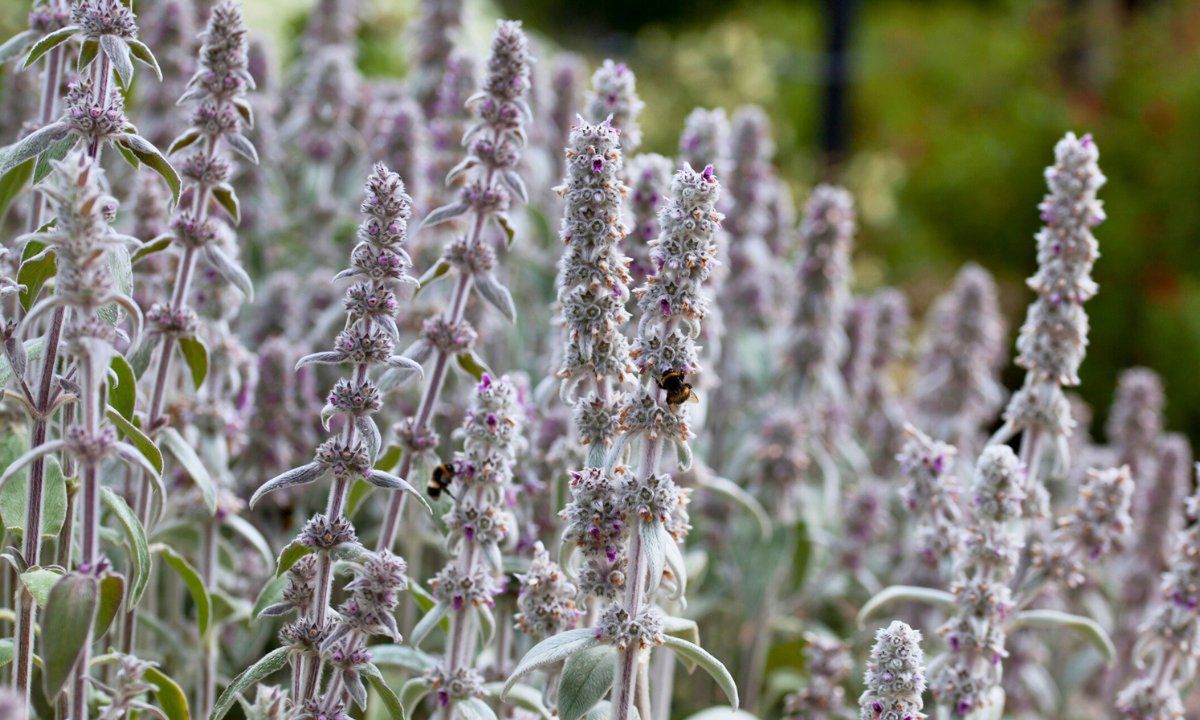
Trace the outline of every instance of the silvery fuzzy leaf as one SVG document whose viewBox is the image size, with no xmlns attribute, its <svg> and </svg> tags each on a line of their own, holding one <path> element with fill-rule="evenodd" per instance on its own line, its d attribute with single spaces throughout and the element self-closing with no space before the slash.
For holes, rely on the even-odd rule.
<svg viewBox="0 0 1200 720">
<path fill-rule="evenodd" d="M 38 155 L 54 143 L 66 137 L 70 131 L 68 125 L 63 121 L 58 121 L 37 130 L 14 143 L 0 150 L 0 175 L 6 174 L 14 167 L 29 159 Z"/>
<path fill-rule="evenodd" d="M 472 168 L 479 164 L 479 159 L 472 155 L 468 155 L 448 172 L 445 181 L 445 186 L 449 187 L 453 185 L 457 179 Z"/>
<path fill-rule="evenodd" d="M 481 297 L 498 310 L 509 321 L 515 323 L 516 319 L 516 309 L 510 291 L 502 285 L 492 273 L 475 275 L 475 286 Z"/>
<path fill-rule="evenodd" d="M 371 416 L 367 415 L 359 415 L 354 417 L 354 425 L 356 429 L 363 438 L 368 450 L 369 457 L 374 461 L 378 453 L 381 442 L 381 435 L 377 425 Z"/>
<path fill-rule="evenodd" d="M 356 672 L 350 677 L 345 677 L 344 687 L 354 704 L 361 709 L 365 709 L 367 704 L 367 692 L 360 675 Z"/>
<path fill-rule="evenodd" d="M 288 471 L 272 479 L 258 488 L 249 501 L 250 508 L 254 507 L 260 498 L 271 492 L 278 490 L 310 483 L 315 481 L 324 474 L 322 468 L 314 462 Z"/>
<path fill-rule="evenodd" d="M 500 695 L 501 699 L 505 698 L 509 690 L 523 677 L 541 668 L 557 663 L 597 645 L 601 642 L 595 637 L 595 631 L 590 628 L 578 628 L 559 633 L 544 640 L 536 645 L 526 653 L 506 681 Z"/>
<path fill-rule="evenodd" d="M 100 47 L 111 63 L 118 81 L 122 89 L 128 89 L 132 79 L 134 70 L 130 50 L 123 40 L 116 35 L 106 34 L 99 37 Z"/>
<path fill-rule="evenodd" d="M 303 357 L 298 360 L 294 369 L 298 370 L 303 367 L 312 364 L 338 364 L 344 361 L 344 357 L 341 353 L 334 351 L 324 351 L 311 354 Z"/>
<path fill-rule="evenodd" d="M 356 267 L 352 267 L 341 271 L 335 275 L 333 279 L 335 282 L 356 277 L 366 273 L 361 269 Z"/>
<path fill-rule="evenodd" d="M 373 469 L 365 479 L 370 483 L 378 487 L 406 492 L 414 496 L 431 516 L 433 513 L 432 508 L 421 493 L 405 480 L 389 473 L 379 470 Z"/>
<path fill-rule="evenodd" d="M 418 230 L 434 226 L 460 216 L 466 213 L 470 209 L 469 205 L 463 202 L 456 202 L 438 208 L 434 210 L 421 221 Z"/>
<path fill-rule="evenodd" d="M 445 603 L 439 601 L 425 614 L 411 632 L 409 639 L 409 644 L 416 649 L 420 644 L 428 635 L 448 613 L 450 607 Z"/>
<path fill-rule="evenodd" d="M 0 488 L 24 467 L 40 457 L 60 451 L 66 446 L 66 441 L 60 439 L 50 441 L 31 449 L 13 461 L 0 477 Z"/>
<path fill-rule="evenodd" d="M 647 593 L 652 594 L 660 587 L 666 562 L 666 546 L 668 540 L 673 545 L 673 540 L 666 534 L 661 522 L 655 518 L 652 522 L 638 521 L 638 530 L 641 542 L 641 550 L 643 559 L 646 564 L 646 579 L 648 583 Z"/>
<path fill-rule="evenodd" d="M 401 355 L 395 355 L 387 358 L 386 365 L 399 373 L 399 381 L 404 382 L 410 379 L 419 379 L 423 378 L 423 369 L 421 365 L 417 360 Z"/>
<path fill-rule="evenodd" d="M 9 359 L 11 369 L 15 377 L 23 377 L 26 369 L 27 357 L 25 350 L 24 345 L 15 334 L 6 338 L 4 344 L 6 354 Z"/>
<path fill-rule="evenodd" d="M 258 166 L 259 160 L 257 152 L 250 140 L 240 133 L 223 136 L 230 148 L 253 164 Z"/>
<path fill-rule="evenodd" d="M 524 182 L 519 173 L 512 169 L 506 169 L 503 173 L 503 179 L 505 183 L 514 193 L 520 200 L 522 204 L 528 204 L 528 193 Z"/>
<path fill-rule="evenodd" d="M 214 244 L 209 244 L 201 251 L 204 257 L 223 278 L 243 293 L 248 301 L 252 301 L 254 297 L 253 283 L 245 270 L 222 250 Z"/>
</svg>

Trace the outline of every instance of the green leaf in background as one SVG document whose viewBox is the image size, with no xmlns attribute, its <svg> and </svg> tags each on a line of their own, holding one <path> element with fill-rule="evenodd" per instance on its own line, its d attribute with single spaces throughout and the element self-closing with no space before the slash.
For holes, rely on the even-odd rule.
<svg viewBox="0 0 1200 720">
<path fill-rule="evenodd" d="M 77 136 L 71 135 L 56 141 L 39 155 L 34 169 L 33 182 L 38 183 L 48 176 L 53 168 L 51 161 L 62 160 L 77 143 Z"/>
<path fill-rule="evenodd" d="M 281 575 L 270 578 L 264 585 L 260 591 L 251 612 L 251 617 L 257 619 L 266 608 L 277 603 L 282 597 L 282 593 L 288 582 L 287 577 Z"/>
<path fill-rule="evenodd" d="M 126 586 L 124 576 L 118 573 L 110 573 L 99 580 L 99 604 L 96 623 L 95 636 L 100 637 L 105 634 L 121 608 L 124 599 Z"/>
<path fill-rule="evenodd" d="M 200 491 L 205 504 L 211 514 L 215 514 L 217 509 L 216 487 L 204 464 L 191 446 L 178 431 L 171 427 L 165 427 L 158 435 L 163 448 L 169 452 L 183 468 Z"/>
<path fill-rule="evenodd" d="M 386 682 L 377 666 L 371 662 L 361 668 L 361 673 L 376 692 L 384 704 L 392 720 L 406 720 L 407 716 L 404 708 L 397 695 Z"/>
<path fill-rule="evenodd" d="M 201 637 L 206 635 L 211 622 L 212 612 L 212 600 L 203 580 L 198 571 L 182 556 L 165 544 L 157 543 L 152 548 L 153 552 L 160 554 L 168 565 L 175 570 L 186 586 L 196 607 L 198 632 Z"/>
<path fill-rule="evenodd" d="M 151 666 L 144 672 L 144 678 L 154 686 L 153 693 L 160 709 L 162 710 L 169 720 L 191 720 L 190 710 L 186 696 L 180 686 L 172 679 L 156 667 Z"/>
<path fill-rule="evenodd" d="M 44 568 L 36 567 L 28 570 L 21 574 L 20 578 L 21 582 L 31 594 L 39 606 L 45 607 L 49 597 L 50 591 L 57 582 L 63 577 L 64 573 Z"/>
<path fill-rule="evenodd" d="M 118 495 L 108 488 L 101 488 L 101 497 L 104 504 L 118 520 L 128 545 L 128 552 L 133 580 L 128 605 L 130 609 L 136 606 L 139 602 L 148 582 L 151 568 L 151 559 L 144 529 L 137 517 L 122 497 Z"/>
<path fill-rule="evenodd" d="M 688 660 L 704 669 L 717 683 L 728 699 L 731 707 L 737 708 L 739 704 L 739 699 L 737 687 L 731 675 L 724 665 L 716 658 L 699 646 L 685 640 L 666 634 L 663 645 L 673 651 L 679 658 Z"/>
<path fill-rule="evenodd" d="M 43 689 L 46 697 L 52 701 L 58 697 L 91 636 L 99 602 L 97 581 L 94 577 L 73 573 L 61 577 L 51 589 L 45 607 L 41 626 L 51 630 L 42 633 Z"/>
<path fill-rule="evenodd" d="M 19 299 L 23 308 L 28 311 L 38 296 L 45 282 L 55 275 L 57 266 L 55 253 L 50 252 L 39 258 L 33 259 L 46 248 L 46 244 L 36 240 L 30 240 L 26 244 L 22 254 L 22 260 L 16 279 L 18 283 L 24 287 L 19 294 Z"/>
<path fill-rule="evenodd" d="M 312 549 L 300 543 L 299 541 L 293 540 L 280 552 L 276 562 L 276 577 L 281 577 L 301 558 L 311 553 Z"/>
<path fill-rule="evenodd" d="M 194 388 L 198 390 L 203 384 L 207 376 L 209 361 L 208 348 L 202 340 L 196 337 L 181 337 L 179 341 L 180 350 L 190 371 L 193 380 Z"/>
<path fill-rule="evenodd" d="M 221 694 L 209 716 L 209 720 L 219 720 L 223 718 L 241 694 L 266 678 L 288 665 L 289 649 L 285 647 L 280 647 L 268 654 L 234 678 Z"/>
<path fill-rule="evenodd" d="M 124 356 L 118 354 L 113 357 L 111 368 L 115 376 L 109 380 L 109 396 L 110 404 L 124 417 L 132 421 L 134 409 L 136 404 L 136 377 L 132 368 Z"/>
<path fill-rule="evenodd" d="M 568 658 L 564 665 L 558 688 L 558 713 L 561 720 L 578 720 L 583 717 L 598 703 L 606 697 L 613 683 L 616 669 L 616 654 L 614 646 L 602 645 L 585 650 Z"/>
<path fill-rule="evenodd" d="M 161 474 L 163 467 L 163 460 L 161 452 L 155 443 L 135 425 L 114 408 L 109 407 L 106 412 L 106 418 L 114 425 L 124 438 L 128 440 Z"/>
<path fill-rule="evenodd" d="M 41 527 L 41 535 L 57 534 L 65 521 L 67 499 L 66 484 L 60 464 L 54 456 L 47 456 L 44 464 Z M 27 520 L 29 468 L 24 468 L 0 487 L 0 517 L 5 528 L 23 533 Z M 20 457 L 27 445 L 26 434 L 23 427 L 8 427 L 0 438 L 0 467 L 7 467 Z"/>
<path fill-rule="evenodd" d="M 0 178 L 0 220 L 3 220 L 14 199 L 21 193 L 32 177 L 35 163 L 35 159 L 31 158 L 14 167 Z"/>
<path fill-rule="evenodd" d="M 484 373 L 488 372 L 488 368 L 480 358 L 473 352 L 467 352 L 456 355 L 456 360 L 461 369 L 477 381 L 481 380 Z"/>
<path fill-rule="evenodd" d="M 15 645 L 12 639 L 5 638 L 0 640 L 0 667 L 6 666 L 15 658 Z"/>
</svg>

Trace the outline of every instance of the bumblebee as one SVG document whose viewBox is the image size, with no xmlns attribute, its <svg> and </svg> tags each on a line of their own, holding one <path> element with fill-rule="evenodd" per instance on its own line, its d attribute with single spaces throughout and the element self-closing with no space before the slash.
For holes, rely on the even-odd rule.
<svg viewBox="0 0 1200 720">
<path fill-rule="evenodd" d="M 657 380 L 659 388 L 666 392 L 666 398 L 669 405 L 679 405 L 685 402 L 699 402 L 698 396 L 694 391 L 692 385 L 686 382 L 686 374 L 680 371 L 668 370 Z"/>
<path fill-rule="evenodd" d="M 453 494 L 448 489 L 455 476 L 454 466 L 450 463 L 442 463 L 435 467 L 431 477 L 427 484 L 426 491 L 429 496 L 436 500 L 444 493 L 453 498 Z"/>
</svg>

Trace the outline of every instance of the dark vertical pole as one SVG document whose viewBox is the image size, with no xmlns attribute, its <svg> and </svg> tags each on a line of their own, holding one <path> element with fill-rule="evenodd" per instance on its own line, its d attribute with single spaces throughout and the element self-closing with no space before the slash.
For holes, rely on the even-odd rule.
<svg viewBox="0 0 1200 720">
<path fill-rule="evenodd" d="M 849 47 L 856 0 L 825 0 L 826 38 L 825 65 L 823 88 L 820 146 L 822 151 L 823 172 L 827 179 L 832 179 L 849 151 L 850 135 L 849 93 L 850 73 Z"/>
</svg>

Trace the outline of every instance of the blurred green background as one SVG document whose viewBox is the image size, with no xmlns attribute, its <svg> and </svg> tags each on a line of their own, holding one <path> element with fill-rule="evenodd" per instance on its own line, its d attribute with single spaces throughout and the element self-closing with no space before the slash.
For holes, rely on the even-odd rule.
<svg viewBox="0 0 1200 720">
<path fill-rule="evenodd" d="M 1109 218 L 1097 231 L 1102 255 L 1094 272 L 1102 291 L 1087 307 L 1093 325 L 1080 393 L 1096 408 L 1096 427 L 1101 429 L 1118 371 L 1132 365 L 1149 365 L 1165 376 L 1170 424 L 1200 442 L 1200 215 L 1200 3 L 1073 0 L 928 1 L 871 0 L 854 4 L 850 29 L 848 116 L 849 154 L 840 177 L 857 194 L 863 219 L 856 265 L 858 285 L 898 284 L 921 313 L 962 262 L 974 258 L 998 275 L 1013 335 L 1031 295 L 1022 283 L 1035 267 L 1033 236 L 1039 225 L 1036 206 L 1045 190 L 1042 174 L 1057 139 L 1067 130 L 1095 135 L 1108 183 L 1101 193 Z M 646 2 L 570 3 L 514 0 L 501 6 L 569 47 L 596 56 L 619 52 L 638 74 L 648 149 L 671 153 L 684 117 L 695 105 L 763 104 L 774 119 L 781 167 L 801 200 L 821 174 L 821 129 L 829 2 Z M 1021 379 L 1014 367 L 1007 378 L 1014 387 Z"/>
<path fill-rule="evenodd" d="M 860 290 L 890 283 L 904 288 L 919 315 L 963 262 L 974 258 L 997 274 L 1013 336 L 1031 296 L 1022 280 L 1033 271 L 1038 202 L 1055 141 L 1067 130 L 1094 134 L 1109 183 L 1101 192 L 1110 219 L 1097 229 L 1102 255 L 1094 271 L 1102 292 L 1086 306 L 1093 322 L 1081 393 L 1096 409 L 1096 427 L 1101 428 L 1119 369 L 1141 363 L 1165 375 L 1170 423 L 1200 445 L 1200 383 L 1192 379 L 1200 356 L 1200 3 L 1192 1 L 1096 0 L 859 0 L 850 7 L 845 159 L 834 176 L 856 192 L 862 214 L 855 279 Z M 622 58 L 638 73 L 647 150 L 673 154 L 684 116 L 695 106 L 762 104 L 774 119 L 779 165 L 801 202 L 812 184 L 829 173 L 820 147 L 829 9 L 837 0 L 610 0 L 598 2 L 551 0 L 469 0 L 466 39 L 483 53 L 494 16 L 521 17 L 546 47 L 570 50 L 597 62 L 607 56 Z M 402 75 L 410 49 L 406 29 L 417 0 L 363 0 L 359 63 L 368 75 Z M 278 56 L 287 59 L 312 0 L 244 0 L 251 28 L 270 39 Z M 24 3 L 6 2 L 0 23 L 13 30 L 24 23 Z M 1017 385 L 1021 374 L 1010 368 L 1009 385 Z"/>
</svg>

